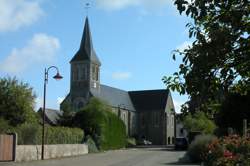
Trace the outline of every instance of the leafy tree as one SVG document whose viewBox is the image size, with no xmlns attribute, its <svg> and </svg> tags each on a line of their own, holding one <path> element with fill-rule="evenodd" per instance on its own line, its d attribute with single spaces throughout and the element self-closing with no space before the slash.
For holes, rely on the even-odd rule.
<svg viewBox="0 0 250 166">
<path fill-rule="evenodd" d="M 34 107 L 34 103 L 35 95 L 32 88 L 27 84 L 22 82 L 20 82 L 15 78 L 0 78 L 0 117 L 8 121 L 9 125 L 16 126 L 25 122 L 37 122 L 37 120 L 33 107 Z"/>
<path fill-rule="evenodd" d="M 190 114 L 184 117 L 183 123 L 185 128 L 190 132 L 194 131 L 198 131 L 204 134 L 213 134 L 213 133 L 216 128 L 216 126 L 212 120 L 208 119 L 204 112 L 196 112 L 196 113 L 192 115 Z"/>
<path fill-rule="evenodd" d="M 194 21 L 186 25 L 189 29 L 189 37 L 195 40 L 192 45 L 184 50 L 185 51 L 176 50 L 173 56 L 174 61 L 176 55 L 180 55 L 182 58 L 182 62 L 179 67 L 179 71 L 174 73 L 172 77 L 164 77 L 163 80 L 170 89 L 178 91 L 181 95 L 187 93 L 191 97 L 185 108 L 192 112 L 199 111 L 201 110 L 209 112 L 216 104 L 220 104 L 224 99 L 224 96 L 231 91 L 235 91 L 244 94 L 250 89 L 250 16 L 250 4 L 249 0 L 192 0 L 189 2 L 186 0 L 175 0 L 175 4 L 181 15 L 183 12 Z"/>
<path fill-rule="evenodd" d="M 226 133 L 229 127 L 234 129 L 239 133 L 241 133 L 243 128 L 243 119 L 247 119 L 249 123 L 250 121 L 250 93 L 249 93 L 246 95 L 242 95 L 238 93 L 230 93 L 226 98 L 224 102 L 222 103 L 221 110 L 217 115 L 216 118 L 216 123 L 220 129 L 220 131 Z"/>
<path fill-rule="evenodd" d="M 86 135 L 90 135 L 94 140 L 98 148 L 101 150 L 113 149 L 125 147 L 126 143 L 126 132 L 125 125 L 122 120 L 117 117 L 112 111 L 110 107 L 96 98 L 91 98 L 88 104 L 81 111 L 77 112 L 73 120 L 74 124 L 74 126 L 81 128 L 85 131 Z"/>
<path fill-rule="evenodd" d="M 68 127 L 72 126 L 73 121 L 72 123 L 72 121 L 75 114 L 74 113 L 74 112 L 69 103 L 65 102 L 64 102 L 61 107 L 62 112 L 63 112 L 61 116 L 60 115 L 60 119 L 59 121 L 60 125 L 64 126 L 68 126 Z"/>
</svg>

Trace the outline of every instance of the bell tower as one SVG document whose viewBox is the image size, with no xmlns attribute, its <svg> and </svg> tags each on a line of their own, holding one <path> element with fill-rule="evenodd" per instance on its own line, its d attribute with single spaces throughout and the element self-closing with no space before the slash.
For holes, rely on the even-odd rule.
<svg viewBox="0 0 250 166">
<path fill-rule="evenodd" d="M 78 109 L 82 108 L 90 98 L 90 93 L 91 89 L 95 90 L 96 92 L 100 91 L 100 68 L 101 64 L 95 52 L 92 41 L 88 17 L 86 17 L 85 22 L 82 38 L 79 50 L 77 52 L 71 60 L 70 63 L 71 67 L 70 80 L 70 97 L 73 108 Z"/>
</svg>

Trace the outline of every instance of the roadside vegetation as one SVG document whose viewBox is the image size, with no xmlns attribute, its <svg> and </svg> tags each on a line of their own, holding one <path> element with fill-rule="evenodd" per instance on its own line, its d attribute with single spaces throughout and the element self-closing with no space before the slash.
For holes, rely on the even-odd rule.
<svg viewBox="0 0 250 166">
<path fill-rule="evenodd" d="M 188 101 L 182 105 L 181 113 L 180 117 L 186 129 L 190 132 L 195 132 L 203 135 L 197 136 L 190 145 L 186 156 L 193 162 L 202 162 L 208 166 L 236 166 L 234 165 L 246 166 L 250 165 L 249 161 L 250 143 L 246 133 L 246 128 L 243 128 L 243 120 L 250 122 L 250 59 L 250 2 L 247 0 L 181 0 L 175 0 L 174 2 L 180 14 L 185 15 L 192 20 L 186 26 L 189 31 L 190 45 L 183 50 L 175 50 L 173 54 L 173 60 L 180 59 L 181 61 L 179 68 L 173 75 L 164 77 L 163 80 L 168 89 L 179 92 L 180 95 L 189 95 Z"/>
<path fill-rule="evenodd" d="M 106 150 L 126 147 L 126 139 L 127 139 L 125 126 L 122 120 L 119 119 L 106 104 L 95 98 L 93 98 L 84 108 L 76 113 L 66 103 L 63 107 L 63 113 L 60 118 L 58 126 L 51 126 L 46 123 L 45 130 L 45 144 L 71 144 L 84 143 L 88 144 L 91 152 L 97 152 L 100 150 Z M 0 78 L 0 133 L 7 133 L 14 132 L 18 134 L 18 144 L 25 145 L 32 145 L 41 144 L 42 136 L 42 126 L 41 122 L 42 120 L 41 115 L 34 111 L 35 98 L 36 98 L 35 94 L 29 85 L 19 81 L 15 78 Z M 84 137 L 84 133 L 86 133 L 87 137 Z"/>
</svg>

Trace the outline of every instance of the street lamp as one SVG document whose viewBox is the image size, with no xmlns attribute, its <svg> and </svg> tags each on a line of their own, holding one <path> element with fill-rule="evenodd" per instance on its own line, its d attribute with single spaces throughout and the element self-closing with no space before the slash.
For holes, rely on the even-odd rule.
<svg viewBox="0 0 250 166">
<path fill-rule="evenodd" d="M 45 113 L 46 97 L 46 86 L 48 82 L 48 73 L 51 68 L 52 68 L 56 69 L 57 73 L 53 78 L 57 80 L 59 80 L 63 78 L 59 73 L 59 69 L 55 66 L 50 66 L 47 70 L 45 67 L 44 82 L 44 89 L 43 104 L 43 116 L 42 131 L 42 144 L 41 155 L 41 159 L 44 160 L 44 148 L 45 132 Z"/>
</svg>

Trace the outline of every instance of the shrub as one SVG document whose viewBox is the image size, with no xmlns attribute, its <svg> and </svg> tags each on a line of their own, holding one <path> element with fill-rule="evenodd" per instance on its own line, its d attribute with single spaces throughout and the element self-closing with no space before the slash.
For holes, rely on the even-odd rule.
<svg viewBox="0 0 250 166">
<path fill-rule="evenodd" d="M 88 149 L 89 153 L 95 153 L 99 152 L 99 151 L 94 141 L 91 137 L 92 136 L 87 135 L 89 136 L 86 136 L 85 145 L 86 143 L 88 145 Z"/>
<path fill-rule="evenodd" d="M 203 153 L 204 155 L 207 150 L 207 147 L 212 141 L 216 139 L 216 137 L 211 135 L 198 135 L 200 136 L 196 136 L 194 141 L 190 144 L 188 149 L 187 154 L 189 157 L 191 161 L 192 162 L 196 162 L 194 163 L 201 162 L 203 161 Z"/>
<path fill-rule="evenodd" d="M 248 138 L 243 138 L 236 135 L 230 135 L 232 136 L 225 137 L 221 139 L 214 142 L 211 142 L 208 146 L 208 148 L 205 154 L 206 158 L 204 158 L 204 161 L 207 166 L 233 166 L 237 165 L 242 166 L 246 166 L 250 165 L 250 139 Z M 218 149 L 221 149 L 220 153 L 218 153 Z"/>
<path fill-rule="evenodd" d="M 100 150 L 115 149 L 125 147 L 126 143 L 126 131 L 125 126 L 122 120 L 118 118 L 114 113 L 113 115 L 111 108 L 104 103 L 95 98 L 92 98 L 87 106 L 82 110 L 78 112 L 74 118 L 74 125 L 81 128 L 89 135 L 93 138 L 97 146 Z"/>
<path fill-rule="evenodd" d="M 45 129 L 45 144 L 69 144 L 82 143 L 84 138 L 84 133 L 82 129 L 76 128 L 58 127 L 54 127 L 46 126 Z M 38 124 L 24 124 L 20 126 L 12 130 L 15 132 L 18 134 L 18 144 L 23 145 L 28 145 L 41 144 L 42 140 L 42 128 L 43 127 Z"/>
<path fill-rule="evenodd" d="M 33 110 L 33 108 L 35 101 L 35 95 L 32 88 L 27 84 L 19 81 L 15 78 L 11 78 L 9 77 L 7 78 L 0 78 L 0 117 L 3 117 L 12 126 L 17 126 L 24 123 L 30 123 L 37 122 L 38 120 L 36 116 L 36 114 Z"/>
<path fill-rule="evenodd" d="M 201 112 L 198 112 L 193 115 L 189 114 L 188 115 L 184 117 L 184 119 L 183 123 L 185 128 L 189 130 L 187 131 L 198 131 L 203 133 L 204 134 L 212 134 L 216 128 L 216 127 L 215 123 L 206 116 L 205 113 Z"/>
<path fill-rule="evenodd" d="M 29 145 L 40 144 L 41 142 L 41 136 L 42 130 L 39 124 L 30 124 L 26 123 L 14 129 L 14 133 L 15 132 L 17 133 L 18 143 L 18 144 L 23 145 Z"/>
<path fill-rule="evenodd" d="M 10 130 L 11 130 L 12 127 L 8 124 L 8 121 L 4 120 L 6 119 L 0 118 L 0 134 L 8 132 Z"/>
</svg>

